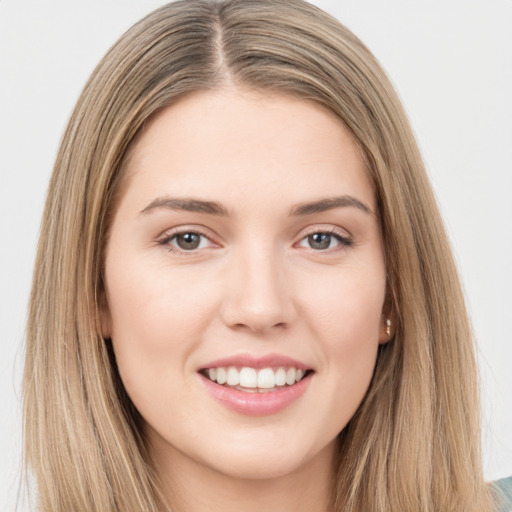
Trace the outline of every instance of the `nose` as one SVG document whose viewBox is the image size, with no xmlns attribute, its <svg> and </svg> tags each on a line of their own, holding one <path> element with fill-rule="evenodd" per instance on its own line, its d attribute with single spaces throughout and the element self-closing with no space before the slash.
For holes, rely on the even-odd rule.
<svg viewBox="0 0 512 512">
<path fill-rule="evenodd" d="M 255 333 L 262 334 L 272 330 L 287 328 L 292 322 L 295 316 L 295 310 L 292 292 L 282 260 L 272 249 L 265 250 L 260 248 L 240 254 L 231 262 L 229 272 L 225 284 L 225 295 L 223 303 L 222 314 L 224 323 L 233 329 L 244 330 Z"/>
</svg>

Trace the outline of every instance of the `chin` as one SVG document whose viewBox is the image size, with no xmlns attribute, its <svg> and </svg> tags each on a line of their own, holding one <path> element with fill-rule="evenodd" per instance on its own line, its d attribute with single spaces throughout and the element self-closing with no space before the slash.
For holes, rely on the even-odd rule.
<svg viewBox="0 0 512 512">
<path fill-rule="evenodd" d="M 263 443 L 259 446 L 245 444 L 233 443 L 224 450 L 220 449 L 214 453 L 204 454 L 202 463 L 219 473 L 236 479 L 251 480 L 277 479 L 297 473 L 320 460 L 332 456 L 335 445 L 334 441 L 325 446 L 315 446 L 307 447 L 307 443 L 303 443 L 295 437 L 293 444 L 289 444 L 284 451 L 282 442 L 276 443 Z M 236 451 L 232 447 L 236 445 Z"/>
<path fill-rule="evenodd" d="M 296 472 L 302 467 L 303 461 L 295 457 L 289 457 L 285 454 L 279 453 L 279 457 L 266 453 L 264 454 L 255 454 L 242 457 L 238 454 L 232 457 L 227 457 L 220 463 L 213 465 L 209 465 L 210 469 L 222 474 L 231 478 L 243 480 L 262 480 L 283 478 Z"/>
</svg>

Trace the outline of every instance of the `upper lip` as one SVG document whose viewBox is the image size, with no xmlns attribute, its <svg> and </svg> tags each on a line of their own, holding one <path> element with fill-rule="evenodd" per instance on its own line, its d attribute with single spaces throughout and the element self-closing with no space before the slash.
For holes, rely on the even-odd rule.
<svg viewBox="0 0 512 512">
<path fill-rule="evenodd" d="M 258 369 L 273 367 L 292 367 L 305 370 L 312 369 L 311 367 L 293 358 L 280 354 L 272 353 L 261 356 L 256 356 L 248 354 L 240 354 L 214 360 L 202 366 L 199 370 L 203 370 L 211 368 L 226 367 L 248 367 Z"/>
</svg>

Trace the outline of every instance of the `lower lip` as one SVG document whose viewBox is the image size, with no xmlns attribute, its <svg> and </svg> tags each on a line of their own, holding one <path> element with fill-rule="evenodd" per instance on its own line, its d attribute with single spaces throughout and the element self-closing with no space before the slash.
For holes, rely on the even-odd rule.
<svg viewBox="0 0 512 512">
<path fill-rule="evenodd" d="M 275 391 L 261 392 L 246 392 L 226 387 L 213 382 L 206 377 L 200 374 L 201 380 L 212 397 L 217 401 L 228 408 L 238 413 L 250 416 L 262 416 L 276 414 L 300 398 L 306 390 L 313 374 L 306 375 L 301 381 L 291 386 L 287 386 Z"/>
</svg>

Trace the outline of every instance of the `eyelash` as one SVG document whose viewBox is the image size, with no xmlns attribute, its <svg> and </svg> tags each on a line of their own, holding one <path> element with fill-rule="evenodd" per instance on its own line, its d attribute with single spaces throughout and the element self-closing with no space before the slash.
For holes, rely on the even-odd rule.
<svg viewBox="0 0 512 512">
<path fill-rule="evenodd" d="M 213 243 L 208 235 L 199 229 L 195 228 L 194 229 L 175 231 L 167 234 L 157 243 L 162 246 L 167 246 L 168 251 L 181 255 L 192 255 L 202 248 L 201 247 L 191 250 L 181 249 L 171 245 L 171 241 L 180 236 L 189 235 L 197 235 L 208 240 Z M 333 228 L 328 229 L 324 228 L 318 229 L 312 230 L 303 236 L 298 243 L 299 244 L 311 236 L 320 234 L 335 238 L 341 247 L 341 248 L 348 248 L 354 245 L 354 241 Z M 316 250 L 311 247 L 307 248 L 316 253 L 323 253 L 330 252 L 337 249 L 328 247 L 327 249 Z M 340 247 L 337 247 L 338 251 Z"/>
<path fill-rule="evenodd" d="M 311 236 L 318 234 L 326 235 L 335 239 L 339 242 L 339 246 L 335 248 L 329 248 L 321 250 L 316 250 L 310 247 L 308 248 L 316 253 L 325 253 L 333 251 L 333 250 L 346 249 L 354 245 L 354 241 L 334 228 L 316 228 L 303 236 L 299 242 L 299 244 Z"/>
<path fill-rule="evenodd" d="M 164 237 L 158 243 L 159 245 L 167 247 L 168 251 L 180 255 L 191 255 L 195 254 L 198 249 L 189 250 L 181 249 L 172 245 L 171 246 L 171 241 L 175 239 L 180 236 L 188 235 L 189 234 L 193 235 L 197 235 L 208 240 L 211 243 L 213 243 L 209 235 L 197 228 L 192 229 L 187 229 L 176 231 L 170 233 L 166 233 Z"/>
</svg>

